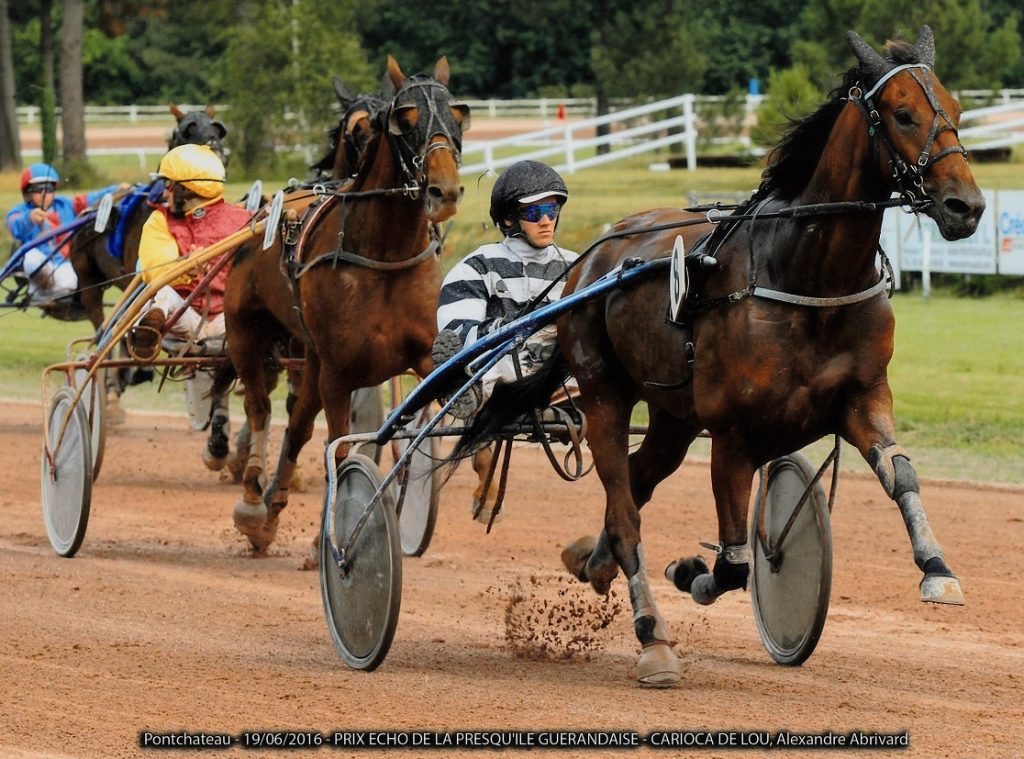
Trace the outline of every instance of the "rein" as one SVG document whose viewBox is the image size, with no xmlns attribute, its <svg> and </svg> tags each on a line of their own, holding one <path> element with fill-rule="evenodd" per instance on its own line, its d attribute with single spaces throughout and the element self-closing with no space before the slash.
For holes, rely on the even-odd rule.
<svg viewBox="0 0 1024 759">
<path fill-rule="evenodd" d="M 841 201 L 790 207 L 764 213 L 745 213 L 725 215 L 721 211 L 742 207 L 720 205 L 692 207 L 681 209 L 688 212 L 704 214 L 703 218 L 688 219 L 643 227 L 633 227 L 606 234 L 593 243 L 566 267 L 565 271 L 532 300 L 520 316 L 536 309 L 556 284 L 563 279 L 590 254 L 601 245 L 613 239 L 688 227 L 706 223 L 714 225 L 773 219 L 818 218 L 847 213 L 869 213 L 896 207 L 907 213 L 916 213 L 930 206 L 933 202 L 928 199 L 909 198 L 902 196 L 879 202 L 859 201 Z M 827 298 L 817 299 L 783 293 L 765 288 L 759 288 L 752 281 L 747 289 L 707 301 L 716 307 L 724 303 L 737 301 L 760 290 L 756 295 L 767 299 L 782 300 L 782 296 L 798 299 L 821 301 L 836 300 Z M 856 297 L 862 300 L 878 293 L 870 292 L 884 283 L 880 282 L 866 291 L 842 298 Z M 888 260 L 883 254 L 883 261 L 888 268 Z M 814 305 L 809 302 L 801 305 Z"/>
</svg>

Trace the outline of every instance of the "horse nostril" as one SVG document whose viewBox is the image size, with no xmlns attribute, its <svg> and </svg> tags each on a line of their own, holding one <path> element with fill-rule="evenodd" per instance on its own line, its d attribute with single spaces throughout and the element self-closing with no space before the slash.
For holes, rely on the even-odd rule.
<svg viewBox="0 0 1024 759">
<path fill-rule="evenodd" d="M 956 197 L 944 199 L 943 206 L 950 215 L 963 216 L 968 214 L 970 209 L 967 203 Z"/>
<path fill-rule="evenodd" d="M 439 201 L 443 200 L 444 194 L 443 190 L 437 185 L 431 183 L 426 189 L 427 194 L 434 200 Z"/>
</svg>

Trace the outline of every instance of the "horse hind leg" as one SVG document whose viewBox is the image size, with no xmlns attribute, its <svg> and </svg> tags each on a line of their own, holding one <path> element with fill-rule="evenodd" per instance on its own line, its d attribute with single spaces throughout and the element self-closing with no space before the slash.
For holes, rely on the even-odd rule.
<svg viewBox="0 0 1024 759">
<path fill-rule="evenodd" d="M 712 479 L 719 525 L 719 545 L 715 546 L 717 556 L 713 569 L 709 572 L 707 565 L 701 557 L 682 558 L 670 564 L 666 569 L 666 576 L 681 591 L 690 593 L 694 601 L 702 605 L 710 605 L 727 591 L 745 588 L 748 580 L 751 556 L 747 535 L 746 517 L 754 471 L 753 465 L 732 446 L 717 438 L 712 447 Z"/>
<path fill-rule="evenodd" d="M 867 458 L 888 495 L 898 505 L 912 544 L 915 562 L 924 575 L 920 585 L 921 600 L 925 602 L 958 605 L 964 605 L 964 596 L 959 581 L 945 562 L 943 552 L 930 526 L 921 501 L 919 479 L 906 451 L 895 445 L 883 446 L 876 444 L 870 448 Z"/>
<path fill-rule="evenodd" d="M 212 397 L 212 410 L 210 432 L 202 457 L 205 466 L 212 471 L 221 471 L 227 463 L 230 451 L 229 439 L 230 435 L 229 399 L 228 394 Z"/>
<path fill-rule="evenodd" d="M 651 405 L 648 430 L 639 448 L 629 456 L 630 485 L 634 501 L 639 509 L 649 502 L 657 485 L 678 469 L 699 429 L 680 428 L 680 420 Z M 599 594 L 606 594 L 618 573 L 618 566 L 609 544 L 607 532 L 603 530 L 598 537 L 584 536 L 565 548 L 560 556 L 569 572 L 583 582 L 589 582 Z M 709 571 L 704 564 L 703 573 Z"/>
</svg>

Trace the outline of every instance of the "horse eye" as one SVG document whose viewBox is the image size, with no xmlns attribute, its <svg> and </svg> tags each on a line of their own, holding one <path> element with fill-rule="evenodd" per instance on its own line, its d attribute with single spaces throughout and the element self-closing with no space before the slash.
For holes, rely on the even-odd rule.
<svg viewBox="0 0 1024 759">
<path fill-rule="evenodd" d="M 908 112 L 904 110 L 899 110 L 895 112 L 895 118 L 898 124 L 902 126 L 910 126 L 914 124 L 913 116 Z"/>
</svg>

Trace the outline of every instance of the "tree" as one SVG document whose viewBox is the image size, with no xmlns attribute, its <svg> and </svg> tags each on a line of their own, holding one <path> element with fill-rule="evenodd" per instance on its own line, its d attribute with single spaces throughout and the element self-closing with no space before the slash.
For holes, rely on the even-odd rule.
<svg viewBox="0 0 1024 759">
<path fill-rule="evenodd" d="M 708 60 L 698 41 L 698 30 L 688 23 L 688 7 L 682 0 L 645 0 L 641 2 L 620 5 L 611 10 L 606 41 L 594 43 L 590 52 L 591 67 L 596 80 L 601 83 L 611 97 L 634 97 L 638 96 L 667 97 L 698 91 L 703 80 Z"/>
<path fill-rule="evenodd" d="M 60 89 L 62 112 L 63 155 L 65 163 L 86 160 L 85 122 L 84 113 L 82 69 L 82 51 L 84 12 L 84 0 L 64 0 L 64 9 L 61 30 Z"/>
<path fill-rule="evenodd" d="M 789 69 L 773 72 L 769 79 L 767 96 L 757 111 L 757 124 L 751 131 L 751 138 L 754 143 L 764 147 L 772 146 L 778 143 L 788 125 L 808 115 L 822 100 L 823 94 L 813 83 L 808 69 L 800 63 Z"/>
<path fill-rule="evenodd" d="M 40 23 L 39 52 L 41 64 L 41 77 L 39 85 L 39 101 L 43 160 L 48 163 L 55 163 L 58 151 L 56 133 L 56 99 L 54 77 L 54 60 L 52 14 L 52 0 L 40 0 Z"/>
<path fill-rule="evenodd" d="M 333 110 L 336 100 L 331 83 L 332 74 L 339 74 L 353 91 L 376 89 L 377 77 L 372 73 L 356 36 L 343 30 L 351 28 L 351 0 L 321 4 L 312 0 L 291 0 L 286 4 L 268 0 L 253 0 L 239 8 L 240 19 L 234 27 L 225 58 L 223 81 L 231 109 L 226 115 L 236 155 L 248 172 L 262 171 L 274 166 L 276 148 L 322 141 L 323 130 L 337 117 Z M 303 112 L 308 125 L 304 128 L 296 115 Z"/>
<path fill-rule="evenodd" d="M 841 37 L 845 30 L 853 29 L 879 50 L 887 39 L 901 36 L 911 42 L 915 41 L 919 27 L 927 23 L 933 29 L 936 45 L 936 64 L 946 87 L 951 89 L 999 87 L 1005 77 L 1012 74 L 1021 58 L 1021 42 L 1016 13 L 1007 13 L 999 20 L 988 13 L 985 8 L 994 0 L 964 0 L 954 3 L 943 0 L 809 0 L 799 19 L 805 41 L 794 47 L 794 59 L 807 64 L 819 85 L 830 75 L 845 72 L 855 61 Z"/>
<path fill-rule="evenodd" d="M 16 107 L 16 94 L 14 74 L 13 51 L 10 21 L 8 13 L 7 0 L 0 0 L 0 172 L 20 168 L 21 164 L 20 151 L 20 138 Z"/>
</svg>

